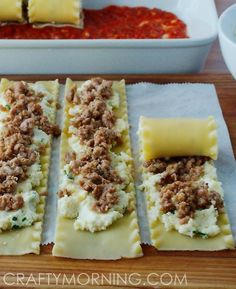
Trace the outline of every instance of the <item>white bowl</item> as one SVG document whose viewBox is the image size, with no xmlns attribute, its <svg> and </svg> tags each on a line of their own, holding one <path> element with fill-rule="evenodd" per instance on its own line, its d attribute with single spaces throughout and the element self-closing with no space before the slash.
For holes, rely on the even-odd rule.
<svg viewBox="0 0 236 289">
<path fill-rule="evenodd" d="M 227 66 L 230 71 L 236 80 L 236 4 L 227 9 L 221 16 L 219 20 L 219 36 L 222 53 Z"/>
</svg>

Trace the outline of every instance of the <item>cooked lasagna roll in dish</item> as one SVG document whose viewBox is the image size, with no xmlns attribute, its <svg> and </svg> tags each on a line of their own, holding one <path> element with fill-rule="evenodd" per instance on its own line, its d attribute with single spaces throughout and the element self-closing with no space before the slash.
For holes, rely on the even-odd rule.
<svg viewBox="0 0 236 289">
<path fill-rule="evenodd" d="M 30 23 L 40 23 L 70 24 L 78 26 L 82 26 L 82 17 L 81 0 L 46 0 L 48 1 L 42 0 L 29 0 L 28 5 L 28 15 Z"/>
<path fill-rule="evenodd" d="M 60 134 L 60 130 L 55 124 L 56 101 L 58 93 L 58 82 L 54 81 L 30 83 L 22 82 L 13 82 L 6 79 L 2 79 L 0 85 L 0 255 L 20 255 L 30 253 L 38 254 L 40 245 L 45 202 L 47 191 L 47 182 L 49 167 L 51 144 L 52 136 L 56 136 Z"/>
<path fill-rule="evenodd" d="M 118 259 L 122 257 L 137 257 L 142 255 L 136 211 L 133 175 L 133 163 L 131 155 L 127 109 L 124 81 L 109 81 L 99 78 L 95 78 L 84 82 L 74 82 L 68 79 L 66 85 L 66 95 L 64 115 L 64 124 L 61 147 L 61 169 L 59 189 L 58 212 L 55 241 L 53 255 L 73 258 L 88 259 Z"/>
<path fill-rule="evenodd" d="M 141 116 L 139 130 L 143 182 L 140 188 L 145 192 L 148 217 L 152 244 L 159 250 L 213 250 L 234 249 L 234 242 L 224 203 L 224 196 L 222 186 L 217 177 L 217 173 L 213 160 L 217 158 L 218 149 L 217 142 L 216 124 L 214 118 L 210 117 L 206 119 L 148 119 Z"/>
<path fill-rule="evenodd" d="M 1 0 L 0 3 L 0 22 L 13 21 L 22 22 L 23 20 L 23 0 Z"/>
</svg>

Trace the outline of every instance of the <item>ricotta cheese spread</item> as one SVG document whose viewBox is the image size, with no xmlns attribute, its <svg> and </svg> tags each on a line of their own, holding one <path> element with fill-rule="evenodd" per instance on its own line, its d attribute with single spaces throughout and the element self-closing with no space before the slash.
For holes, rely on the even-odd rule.
<svg viewBox="0 0 236 289">
<path fill-rule="evenodd" d="M 37 212 L 37 205 L 38 205 L 40 201 L 38 193 L 35 191 L 26 191 L 22 193 L 22 195 L 24 200 L 24 204 L 23 208 L 20 209 L 15 211 L 10 211 L 0 210 L 0 232 L 2 231 L 14 229 L 18 229 L 24 227 L 31 226 L 31 225 L 42 217 Z"/>
<path fill-rule="evenodd" d="M 84 201 L 80 202 L 78 212 L 78 216 L 74 223 L 74 227 L 77 231 L 78 229 L 83 230 L 87 230 L 91 232 L 99 231 L 104 230 L 118 219 L 122 218 L 125 211 L 128 205 L 129 199 L 128 194 L 120 189 L 119 194 L 119 203 L 108 211 L 107 213 L 100 213 L 92 209 L 94 205 L 94 200 L 92 196 L 88 195 Z"/>
<path fill-rule="evenodd" d="M 29 147 L 36 153 L 36 161 L 32 165 L 27 168 L 27 178 L 22 181 L 18 181 L 14 194 L 17 194 L 21 195 L 24 201 L 24 204 L 22 208 L 14 210 L 0 210 L 0 231 L 22 228 L 23 227 L 31 226 L 33 223 L 42 218 L 41 214 L 37 213 L 37 206 L 40 201 L 40 197 L 35 189 L 40 186 L 41 182 L 43 178 L 43 172 L 41 164 L 40 153 L 40 149 L 44 146 L 48 146 L 51 140 L 51 136 L 46 133 L 37 126 L 35 125 L 33 129 L 32 143 Z M 48 118 L 49 122 L 53 123 L 54 119 L 54 109 L 53 102 L 55 103 L 55 96 L 48 91 L 43 85 L 37 83 L 35 84 L 28 84 L 29 89 L 33 89 L 37 93 L 42 93 L 43 95 L 40 103 L 39 103 L 43 111 L 43 115 Z M 0 110 L 0 133 L 2 133 L 4 129 L 4 120 L 8 114 L 8 110 Z M 6 108 L 10 111 L 11 106 L 6 100 L 3 93 L 0 96 L 0 104 Z"/>
<path fill-rule="evenodd" d="M 118 219 L 122 218 L 130 203 L 130 194 L 126 193 L 125 189 L 130 183 L 132 179 L 131 172 L 131 166 L 132 160 L 130 156 L 124 152 L 119 153 L 112 150 L 112 145 L 109 145 L 109 154 L 111 161 L 111 166 L 122 180 L 122 184 L 115 184 L 118 197 L 118 203 L 114 205 L 105 214 L 94 209 L 95 205 L 95 199 L 91 194 L 82 189 L 80 185 L 80 175 L 75 175 L 70 171 L 71 163 L 65 164 L 63 169 L 61 170 L 60 189 L 61 191 L 65 190 L 70 193 L 58 199 L 58 213 L 65 218 L 74 219 L 74 226 L 75 230 L 86 230 L 92 232 L 104 230 Z M 77 129 L 72 125 L 74 118 L 82 113 L 82 106 L 78 104 L 72 104 L 68 112 L 71 117 L 68 130 L 71 135 L 68 140 L 70 151 L 76 153 L 76 159 L 80 159 L 84 155 L 91 153 L 91 148 L 86 145 L 81 143 L 80 139 L 77 135 Z M 107 109 L 111 111 L 120 107 L 120 96 L 117 92 L 113 93 L 112 97 L 106 100 Z M 123 132 L 127 131 L 128 127 L 126 119 L 120 118 L 115 120 L 116 121 L 113 129 L 122 134 Z M 77 91 L 77 93 L 81 93 L 90 83 L 90 81 L 86 81 Z"/>
<path fill-rule="evenodd" d="M 143 176 L 143 182 L 140 188 L 147 193 L 147 202 L 149 207 L 148 214 L 150 220 L 155 220 L 160 219 L 164 226 L 167 231 L 176 230 L 180 233 L 191 237 L 198 236 L 204 238 L 211 237 L 220 233 L 220 229 L 217 223 L 219 214 L 212 204 L 209 208 L 200 210 L 201 209 L 196 210 L 193 217 L 185 224 L 181 224 L 176 211 L 172 212 L 164 213 L 161 211 L 160 188 L 159 183 L 164 173 L 155 174 L 148 172 L 144 167 Z M 202 175 L 196 183 L 200 185 L 204 183 L 208 185 L 209 190 L 213 190 L 219 193 L 223 198 L 223 192 L 221 184 L 217 179 L 216 169 L 211 161 L 206 161 L 203 167 L 204 171 Z"/>
<path fill-rule="evenodd" d="M 196 211 L 193 218 L 190 219 L 187 224 L 183 224 L 181 225 L 177 216 L 176 213 L 172 214 L 173 213 L 167 213 L 162 215 L 161 219 L 164 225 L 166 230 L 169 231 L 173 229 L 177 230 L 180 233 L 192 237 L 196 235 L 205 238 L 216 235 L 220 232 L 220 228 L 217 224 L 218 212 L 214 207 L 213 205 L 209 207 L 211 208 Z"/>
</svg>

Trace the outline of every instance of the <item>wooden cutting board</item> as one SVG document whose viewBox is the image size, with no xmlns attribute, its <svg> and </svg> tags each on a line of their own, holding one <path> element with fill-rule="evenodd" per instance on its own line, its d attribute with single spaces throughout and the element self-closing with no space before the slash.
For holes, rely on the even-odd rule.
<svg viewBox="0 0 236 289">
<path fill-rule="evenodd" d="M 0 257 L 0 288 L 86 288 L 97 287 L 102 284 L 104 288 L 126 288 L 194 288 L 196 289 L 207 288 L 236 289 L 236 251 L 210 252 L 157 252 L 152 246 L 143 245 L 144 257 L 137 259 L 124 259 L 116 261 L 106 261 L 74 260 L 52 257 L 51 255 L 52 245 L 42 246 L 40 256 L 31 255 L 15 257 L 10 257 L 6 256 Z M 146 81 L 156 83 L 161 83 L 184 82 L 211 83 L 215 84 L 225 119 L 229 129 L 235 156 L 236 154 L 236 83 L 229 74 L 220 74 L 212 75 L 205 74 L 201 75 L 112 75 L 114 76 L 106 75 L 102 77 L 113 79 L 119 79 L 124 78 L 128 84 L 141 81 Z M 42 76 L 34 75 L 36 76 L 1 76 L 16 80 L 24 79 L 32 81 L 53 79 L 57 78 L 63 83 L 67 76 L 60 76 L 56 75 Z M 80 80 L 91 78 L 91 75 L 70 75 L 71 79 Z"/>
</svg>

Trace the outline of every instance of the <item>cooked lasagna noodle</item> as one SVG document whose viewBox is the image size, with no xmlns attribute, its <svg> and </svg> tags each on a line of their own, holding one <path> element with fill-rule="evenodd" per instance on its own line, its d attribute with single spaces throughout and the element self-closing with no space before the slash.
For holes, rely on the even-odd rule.
<svg viewBox="0 0 236 289">
<path fill-rule="evenodd" d="M 49 165 L 51 141 L 53 135 L 59 135 L 61 130 L 54 124 L 55 120 L 56 100 L 58 92 L 58 82 L 54 81 L 30 83 L 22 82 L 12 82 L 2 78 L 0 86 L 0 255 L 20 255 L 28 253 L 39 253 L 42 225 L 44 211 L 45 197 L 47 193 L 47 180 Z"/>
<path fill-rule="evenodd" d="M 82 17 L 81 0 L 46 0 L 48 1 L 42 0 L 29 0 L 28 7 L 28 15 L 30 23 L 41 23 L 72 24 L 80 27 L 82 21 Z"/>
<path fill-rule="evenodd" d="M 216 125 L 212 116 L 207 119 L 153 119 L 141 118 L 139 131 L 141 152 L 141 159 L 143 166 L 143 183 L 141 187 L 144 191 L 146 196 L 147 209 L 152 242 L 155 247 L 161 250 L 215 250 L 230 249 L 234 248 L 234 243 L 228 219 L 224 205 L 224 196 L 221 184 L 218 180 L 216 170 L 212 158 L 217 158 L 217 146 Z M 205 152 L 202 156 L 196 152 Z M 155 148 L 153 139 L 157 140 Z M 184 154 L 183 148 L 186 148 L 186 154 Z M 154 148 L 152 152 L 146 151 L 151 149 Z M 191 139 L 194 143 L 191 146 Z M 153 158 L 149 158 L 150 154 Z"/>
<path fill-rule="evenodd" d="M 22 22 L 23 20 L 23 0 L 0 0 L 0 22 L 13 21 Z"/>
<path fill-rule="evenodd" d="M 55 245 L 53 249 L 53 255 L 75 258 L 102 259 L 117 259 L 123 257 L 136 257 L 142 254 L 135 207 L 135 196 L 132 172 L 132 160 L 131 156 L 128 121 L 124 81 L 118 82 L 107 81 L 100 78 L 95 78 L 83 83 L 67 80 L 66 89 L 65 114 L 61 148 L 61 163 L 60 186 L 58 205 L 58 212 Z"/>
<path fill-rule="evenodd" d="M 213 117 L 210 117 L 206 119 L 187 119 L 182 118 L 170 119 L 154 119 L 141 117 L 140 123 L 142 128 L 140 132 L 142 139 L 142 150 L 146 161 L 154 158 L 178 156 L 193 156 L 198 155 L 203 156 L 207 156 L 215 160 L 217 157 L 218 152 L 216 128 L 216 124 Z"/>
</svg>

